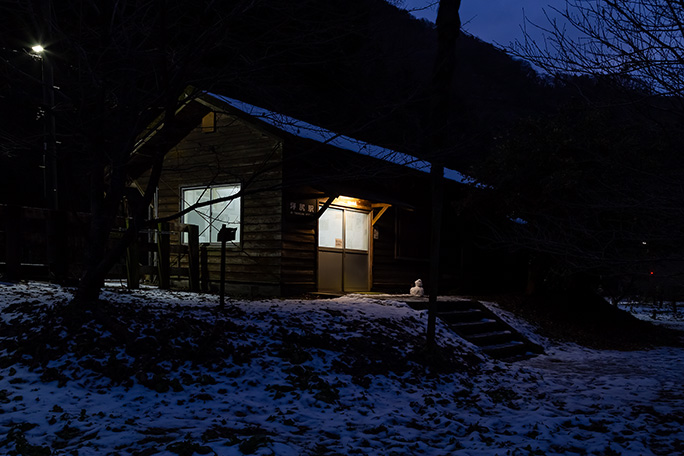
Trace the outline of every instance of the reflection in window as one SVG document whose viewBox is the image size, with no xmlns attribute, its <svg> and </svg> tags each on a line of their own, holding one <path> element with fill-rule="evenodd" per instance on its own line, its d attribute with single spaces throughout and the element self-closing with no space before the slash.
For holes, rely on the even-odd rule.
<svg viewBox="0 0 684 456">
<path fill-rule="evenodd" d="M 342 248 L 343 232 L 343 210 L 331 208 L 327 208 L 323 213 L 319 219 L 319 247 L 336 248 Z"/>
<path fill-rule="evenodd" d="M 369 242 L 369 228 L 368 215 L 365 213 L 350 211 L 346 211 L 345 236 L 345 248 L 350 249 L 367 251 Z"/>
<path fill-rule="evenodd" d="M 357 212 L 348 210 L 332 208 L 328 208 L 323 213 L 319 219 L 319 247 L 341 249 L 369 251 L 369 217 L 367 213 Z"/>
<path fill-rule="evenodd" d="M 225 201 L 218 202 L 197 208 L 183 216 L 182 223 L 198 225 L 200 234 L 200 243 L 218 242 L 217 236 L 219 231 L 224 224 L 228 227 L 237 228 L 234 243 L 239 243 L 241 235 L 240 224 L 241 220 L 240 197 L 236 197 Z M 195 204 L 232 196 L 240 191 L 240 184 L 182 189 L 182 209 Z"/>
</svg>

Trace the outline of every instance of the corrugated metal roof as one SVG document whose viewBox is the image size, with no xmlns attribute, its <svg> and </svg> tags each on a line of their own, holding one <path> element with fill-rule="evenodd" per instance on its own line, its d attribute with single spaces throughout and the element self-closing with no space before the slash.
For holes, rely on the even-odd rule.
<svg viewBox="0 0 684 456">
<path fill-rule="evenodd" d="M 410 168 L 427 173 L 431 171 L 431 163 L 410 155 L 367 143 L 347 136 L 342 135 L 283 114 L 258 107 L 242 101 L 221 95 L 211 93 L 207 94 L 252 117 L 256 118 L 278 129 L 295 136 L 316 141 L 325 144 Z M 474 184 L 475 180 L 455 170 L 444 168 L 444 178 L 457 182 L 467 184 Z"/>
</svg>

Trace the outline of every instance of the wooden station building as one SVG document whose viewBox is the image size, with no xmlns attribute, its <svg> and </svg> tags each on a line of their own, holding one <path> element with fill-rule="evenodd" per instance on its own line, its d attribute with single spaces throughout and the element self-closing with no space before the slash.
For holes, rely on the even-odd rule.
<svg viewBox="0 0 684 456">
<path fill-rule="evenodd" d="M 158 218 L 175 214 L 198 202 L 223 199 L 184 214 L 179 222 L 200 225 L 200 240 L 208 254 L 208 279 L 214 289 L 219 285 L 220 247 L 217 234 L 223 225 L 236 229 L 235 240 L 228 243 L 226 289 L 229 294 L 249 296 L 284 296 L 315 292 L 338 293 L 373 291 L 407 293 L 416 279 L 423 279 L 429 292 L 428 261 L 430 230 L 430 184 L 427 164 L 411 157 L 344 137 L 314 126 L 225 97 L 206 93 L 188 101 L 178 113 L 179 128 L 173 145 L 166 154 L 153 210 Z M 457 289 L 474 283 L 483 273 L 491 277 L 485 257 L 471 242 L 473 227 L 471 222 L 459 219 L 447 205 L 443 237 L 443 288 Z M 145 171 L 146 156 L 156 144 L 152 127 L 137 149 L 130 169 L 136 187 L 144 188 L 149 171 Z M 465 184 L 447 180 L 445 202 L 457 200 Z"/>
</svg>

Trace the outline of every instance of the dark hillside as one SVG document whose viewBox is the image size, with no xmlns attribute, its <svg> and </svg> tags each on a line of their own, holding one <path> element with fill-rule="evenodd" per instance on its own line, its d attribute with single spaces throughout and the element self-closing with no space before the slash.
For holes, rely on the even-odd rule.
<svg viewBox="0 0 684 456">
<path fill-rule="evenodd" d="M 233 66 L 237 79 L 242 71 L 249 76 L 249 83 L 214 88 L 233 96 L 347 134 L 396 149 L 419 154 L 422 116 L 425 111 L 424 92 L 431 75 L 436 43 L 434 24 L 413 18 L 410 14 L 381 0 L 348 0 L 342 4 L 311 0 L 272 8 L 266 4 L 248 17 L 239 33 L 243 36 L 258 36 L 240 51 L 244 57 L 244 67 Z M 485 151 L 491 137 L 519 118 L 547 108 L 543 103 L 553 103 L 548 89 L 539 84 L 526 62 L 517 61 L 489 44 L 464 33 L 459 42 L 459 67 L 455 78 L 451 138 L 459 150 L 454 166 L 472 161 Z M 248 58 L 247 53 L 262 59 Z"/>
<path fill-rule="evenodd" d="M 207 43 L 202 64 L 192 69 L 187 81 L 201 88 L 214 91 L 305 120 L 332 130 L 394 149 L 421 156 L 421 125 L 426 111 L 424 92 L 431 75 L 436 43 L 434 24 L 414 18 L 408 13 L 381 0 L 349 0 L 342 2 L 315 0 L 288 2 L 262 0 L 258 2 L 225 2 L 225 12 L 221 18 L 224 31 L 222 41 Z M 485 153 L 492 137 L 519 118 L 543 110 L 542 102 L 553 102 L 548 89 L 538 84 L 528 65 L 471 36 L 463 35 L 460 41 L 450 132 L 455 151 L 449 166 L 462 169 Z M 38 41 L 38 25 L 26 22 L 28 16 L 15 5 L 0 8 L 0 24 L 5 32 L 0 40 L 0 111 L 3 115 L 0 156 L 0 168 L 17 170 L 15 176 L 25 176 L 40 189 L 43 130 L 43 122 L 39 114 L 42 101 L 40 61 L 29 55 L 29 47 Z M 77 43 L 93 49 L 93 60 L 97 61 L 97 43 L 84 42 L 90 35 L 79 35 L 73 23 L 79 16 L 66 4 L 54 3 L 61 39 L 49 45 L 54 68 L 57 102 L 57 133 L 63 157 L 69 157 L 71 168 L 82 163 L 78 131 L 91 118 L 80 111 L 79 100 L 90 97 L 90 89 L 81 86 L 73 63 L 78 60 L 72 44 Z M 172 47 L 190 38 L 182 34 L 199 32 L 188 27 L 170 38 Z M 11 182 L 4 179 L 3 194 L 27 195 L 11 191 Z M 42 198 L 38 196 L 16 202 L 33 205 Z M 108 78 L 117 78 L 117 68 L 108 68 Z M 105 87 L 117 87 L 115 81 L 108 80 Z M 32 159 L 19 161 L 18 154 Z M 150 88 L 141 86 L 137 89 L 142 93 Z"/>
</svg>

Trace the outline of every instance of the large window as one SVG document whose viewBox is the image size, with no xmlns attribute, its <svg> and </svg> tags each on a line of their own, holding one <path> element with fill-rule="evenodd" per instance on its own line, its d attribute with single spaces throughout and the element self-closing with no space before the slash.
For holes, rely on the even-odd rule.
<svg viewBox="0 0 684 456">
<path fill-rule="evenodd" d="M 346 209 L 328 208 L 319 219 L 319 247 L 352 250 L 369 251 L 369 219 L 367 213 L 354 211 Z"/>
<path fill-rule="evenodd" d="M 218 242 L 218 233 L 224 223 L 228 228 L 237 228 L 234 243 L 240 242 L 241 232 L 240 226 L 241 216 L 241 205 L 240 196 L 235 198 L 200 207 L 188 213 L 183 216 L 183 223 L 198 225 L 200 234 L 200 243 Z M 182 189 L 182 209 L 187 208 L 195 204 L 232 196 L 240 191 L 240 184 L 225 185 L 196 188 L 188 188 Z"/>
</svg>

